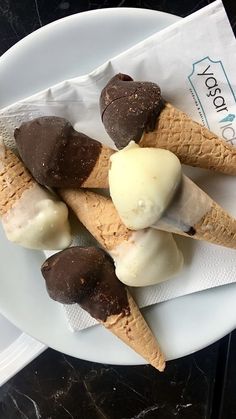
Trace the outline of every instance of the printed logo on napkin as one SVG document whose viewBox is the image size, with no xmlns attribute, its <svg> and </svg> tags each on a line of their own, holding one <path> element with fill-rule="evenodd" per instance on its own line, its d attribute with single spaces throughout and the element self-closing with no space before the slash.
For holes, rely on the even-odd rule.
<svg viewBox="0 0 236 419">
<path fill-rule="evenodd" d="M 221 60 L 213 60 L 208 56 L 193 63 L 193 68 L 192 72 L 188 77 L 191 86 L 190 91 L 202 121 L 202 124 L 211 129 L 227 141 L 233 145 L 236 145 L 236 115 L 230 111 L 235 106 L 236 98 L 223 64 Z"/>
</svg>

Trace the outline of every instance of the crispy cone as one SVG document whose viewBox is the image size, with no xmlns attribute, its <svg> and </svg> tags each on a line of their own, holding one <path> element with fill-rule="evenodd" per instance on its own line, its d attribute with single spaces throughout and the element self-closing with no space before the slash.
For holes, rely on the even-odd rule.
<svg viewBox="0 0 236 419">
<path fill-rule="evenodd" d="M 75 189 L 64 189 L 59 191 L 62 198 L 72 209 L 78 218 L 102 246 L 109 251 L 111 250 L 126 240 L 128 240 L 132 233 L 133 232 L 124 226 L 111 200 L 98 194 L 92 192 Z"/>
<path fill-rule="evenodd" d="M 157 119 L 156 126 L 153 132 L 144 133 L 139 143 L 141 147 L 148 147 L 165 148 L 175 153 L 183 164 L 209 169 L 227 174 L 236 175 L 236 148 L 219 137 L 200 124 L 194 121 L 183 112 L 175 108 L 171 104 L 167 103 Z"/>
<path fill-rule="evenodd" d="M 14 203 L 18 201 L 24 192 L 26 190 L 34 186 L 35 182 L 32 178 L 28 171 L 24 166 L 17 156 L 8 149 L 0 142 L 0 215 L 2 216 L 10 210 L 14 204 Z"/>
<path fill-rule="evenodd" d="M 161 219 L 155 224 L 155 227 L 165 231 L 168 231 L 190 237 L 198 240 L 202 240 L 227 247 L 236 249 L 236 220 L 215 202 L 203 191 L 187 177 L 183 175 L 182 186 L 176 195 Z"/>
<path fill-rule="evenodd" d="M 128 299 L 130 310 L 130 314 L 126 316 L 122 314 L 114 315 L 109 316 L 105 322 L 101 323 L 120 339 L 129 346 L 136 352 L 142 356 L 147 362 L 160 371 L 163 371 L 165 367 L 165 359 L 158 344 L 156 339 L 150 329 L 143 317 L 138 307 L 128 291 Z"/>
<path fill-rule="evenodd" d="M 211 208 L 203 218 L 193 227 L 196 231 L 195 236 L 196 239 L 203 240 L 220 245 L 227 247 L 236 249 L 236 220 L 232 218 L 229 214 L 213 201 Z"/>
<path fill-rule="evenodd" d="M 88 177 L 82 184 L 81 187 L 84 188 L 107 188 L 109 187 L 108 178 L 108 173 L 110 162 L 109 160 L 111 155 L 115 152 L 115 151 L 103 145 L 102 144 L 101 152 L 98 159 L 97 159 L 96 163 Z"/>
<path fill-rule="evenodd" d="M 67 204 L 72 208 L 76 215 L 85 226 L 96 239 L 106 250 L 110 251 L 129 238 L 132 232 L 126 228 L 120 219 L 111 200 L 95 193 L 76 189 L 71 190 L 65 189 L 60 191 L 60 194 Z M 109 316 L 107 320 L 101 323 L 114 334 L 147 360 L 149 363 L 162 372 L 165 366 L 165 362 L 164 357 L 153 334 L 142 316 L 136 304 L 128 292 L 128 298 L 130 309 L 130 314 L 126 316 L 122 314 Z"/>
</svg>

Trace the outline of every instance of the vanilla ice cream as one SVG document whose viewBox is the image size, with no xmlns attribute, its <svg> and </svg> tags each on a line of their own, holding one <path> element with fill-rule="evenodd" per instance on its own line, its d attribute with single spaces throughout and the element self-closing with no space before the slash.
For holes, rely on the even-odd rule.
<svg viewBox="0 0 236 419">
<path fill-rule="evenodd" d="M 11 209 L 2 216 L 2 222 L 4 230 L 8 240 L 27 248 L 40 249 L 65 249 L 71 242 L 70 226 L 68 220 L 68 210 L 65 204 L 57 199 L 48 191 L 35 184 L 33 187 L 25 191 L 19 200 L 15 202 Z"/>
<path fill-rule="evenodd" d="M 183 256 L 176 244 L 172 234 L 150 228 L 147 229 L 133 232 L 127 241 L 125 241 L 113 249 L 109 252 L 114 260 L 116 268 L 116 274 L 120 281 L 127 285 L 135 287 L 152 285 L 166 280 L 175 274 L 179 272 L 183 265 Z"/>
<path fill-rule="evenodd" d="M 136 230 L 148 227 L 154 224 L 159 220 L 171 201 L 182 178 L 182 173 L 180 161 L 172 152 L 163 149 L 145 148 L 139 147 L 135 142 L 131 141 L 124 149 L 115 153 L 111 157 L 111 166 L 109 172 L 109 179 L 110 193 L 114 204 L 122 220 L 127 227 L 131 229 Z"/>
</svg>

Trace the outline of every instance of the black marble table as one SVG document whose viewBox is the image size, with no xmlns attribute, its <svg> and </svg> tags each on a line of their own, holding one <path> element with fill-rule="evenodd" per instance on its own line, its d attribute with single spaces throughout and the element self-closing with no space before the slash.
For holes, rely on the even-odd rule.
<svg viewBox="0 0 236 419">
<path fill-rule="evenodd" d="M 149 366 L 124 367 L 90 363 L 69 357 L 49 349 L 26 367 L 0 389 L 0 419 L 68 419 L 72 418 L 79 419 L 175 419 L 236 419 L 236 331 L 204 350 L 178 360 L 169 362 L 165 374 L 159 374 Z M 91 9 L 109 7 L 140 7 L 154 9 L 185 16 L 211 2 L 207 0 L 90 0 L 0 0 L 0 55 L 23 37 L 41 26 L 67 15 Z M 236 33 L 236 1 L 225 0 L 224 2 L 232 27 Z"/>
</svg>

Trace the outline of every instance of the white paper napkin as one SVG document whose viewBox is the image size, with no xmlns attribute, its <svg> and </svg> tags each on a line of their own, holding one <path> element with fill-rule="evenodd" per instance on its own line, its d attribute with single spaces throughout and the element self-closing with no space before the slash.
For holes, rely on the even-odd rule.
<svg viewBox="0 0 236 419">
<path fill-rule="evenodd" d="M 161 86 L 163 97 L 224 138 L 232 144 L 236 143 L 236 101 L 235 97 L 236 85 L 236 42 L 221 1 L 216 1 L 203 9 L 157 33 L 101 66 L 90 74 L 60 83 L 53 87 L 2 110 L 0 114 L 0 129 L 8 144 L 14 148 L 13 131 L 21 122 L 43 115 L 55 115 L 67 118 L 75 128 L 104 143 L 113 146 L 101 122 L 98 103 L 101 90 L 112 76 L 118 72 L 127 73 L 137 80 L 146 80 L 156 82 Z M 179 246 L 183 249 L 185 265 L 181 274 L 159 285 L 132 290 L 138 303 L 141 307 L 209 288 L 233 282 L 236 278 L 236 251 L 213 245 L 184 238 L 177 238 Z M 236 216 L 236 197 L 235 178 L 213 174 L 203 170 L 186 168 L 186 173 L 218 202 Z M 82 309 L 76 306 L 64 306 L 71 330 L 80 330 L 95 323 Z M 75 238 L 77 244 L 81 243 L 80 235 Z M 45 252 L 46 256 L 52 253 Z"/>
</svg>

